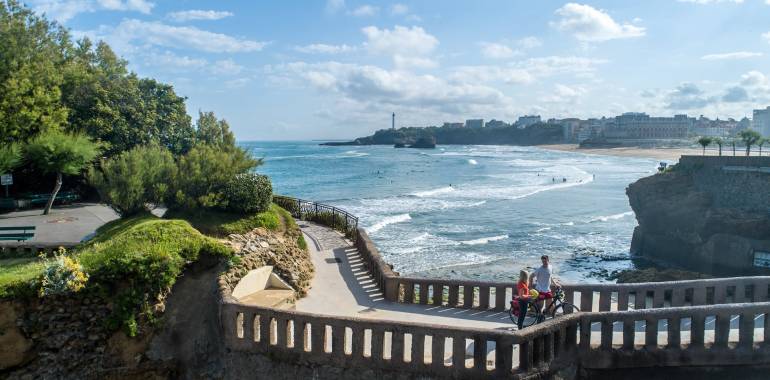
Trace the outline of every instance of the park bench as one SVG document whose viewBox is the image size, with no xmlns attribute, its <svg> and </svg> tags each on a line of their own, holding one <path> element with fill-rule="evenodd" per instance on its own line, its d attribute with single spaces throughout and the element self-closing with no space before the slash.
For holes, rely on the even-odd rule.
<svg viewBox="0 0 770 380">
<path fill-rule="evenodd" d="M 50 197 L 50 194 L 41 193 L 43 194 L 31 194 L 25 197 L 28 201 L 30 205 L 45 205 L 48 201 Z M 68 192 L 59 192 L 56 197 L 55 202 L 62 202 L 66 203 L 76 201 L 80 198 L 77 193 L 70 191 Z"/>
<path fill-rule="evenodd" d="M 24 241 L 32 239 L 34 236 L 35 226 L 15 226 L 13 227 L 0 227 L 0 241 Z"/>
</svg>

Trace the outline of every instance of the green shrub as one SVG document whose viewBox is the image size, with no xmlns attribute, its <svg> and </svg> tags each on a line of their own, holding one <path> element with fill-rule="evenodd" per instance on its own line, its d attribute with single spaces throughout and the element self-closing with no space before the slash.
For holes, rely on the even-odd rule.
<svg viewBox="0 0 770 380">
<path fill-rule="evenodd" d="M 225 189 L 225 199 L 227 202 L 229 210 L 236 213 L 248 214 L 267 211 L 272 202 L 272 185 L 269 177 L 253 173 L 243 173 L 236 176 L 229 181 Z"/>
<path fill-rule="evenodd" d="M 279 230 L 282 226 L 281 218 L 282 220 L 281 208 L 273 204 L 264 212 L 248 215 L 237 214 L 219 210 L 200 210 L 196 211 L 176 210 L 170 210 L 165 216 L 168 218 L 183 219 L 191 224 L 198 230 L 207 235 L 218 236 L 222 237 L 231 234 L 244 234 L 256 228 L 265 228 L 269 230 Z"/>
<path fill-rule="evenodd" d="M 175 177 L 176 167 L 173 156 L 167 149 L 154 145 L 138 147 L 101 162 L 101 170 L 92 167 L 88 174 L 89 181 L 98 191 L 102 200 L 122 216 L 128 216 L 138 214 L 164 202 L 168 189 L 167 182 Z"/>
<path fill-rule="evenodd" d="M 85 287 L 89 277 L 84 271 L 82 266 L 74 259 L 67 256 L 65 249 L 60 249 L 55 255 L 53 259 L 45 259 L 45 268 L 41 277 L 40 282 L 39 296 L 42 297 L 50 295 L 61 294 L 80 291 Z"/>
<path fill-rule="evenodd" d="M 192 210 L 217 208 L 226 209 L 228 204 L 224 191 L 227 184 L 238 175 L 245 173 L 261 164 L 261 160 L 255 160 L 245 151 L 239 148 L 222 149 L 206 145 L 198 145 L 192 149 L 178 160 L 178 170 L 179 174 L 172 183 L 171 193 L 166 202 L 170 208 Z"/>
<path fill-rule="evenodd" d="M 146 320 L 152 319 L 150 315 L 142 312 L 170 290 L 187 263 L 196 261 L 203 252 L 224 257 L 230 256 L 231 250 L 214 239 L 204 236 L 185 221 L 159 219 L 149 214 L 141 214 L 132 218 L 117 220 L 99 229 L 97 237 L 78 249 L 78 258 L 100 291 L 114 301 L 113 313 L 108 322 L 108 327 L 115 328 L 122 327 L 129 336 L 136 335 L 137 320 L 142 317 Z"/>
</svg>

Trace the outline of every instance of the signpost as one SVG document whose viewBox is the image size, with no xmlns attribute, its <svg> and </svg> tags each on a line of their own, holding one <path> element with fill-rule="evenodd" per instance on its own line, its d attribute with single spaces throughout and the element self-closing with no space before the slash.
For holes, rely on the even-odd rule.
<svg viewBox="0 0 770 380">
<path fill-rule="evenodd" d="M 11 174 L 2 174 L 0 177 L 0 185 L 6 186 L 5 187 L 5 197 L 8 198 L 9 196 L 9 186 L 13 184 L 13 178 Z"/>
</svg>

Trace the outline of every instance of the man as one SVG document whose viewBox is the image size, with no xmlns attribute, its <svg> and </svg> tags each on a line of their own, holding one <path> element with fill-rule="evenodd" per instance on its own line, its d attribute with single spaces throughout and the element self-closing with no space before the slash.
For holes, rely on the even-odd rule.
<svg viewBox="0 0 770 380">
<path fill-rule="evenodd" d="M 541 258 L 542 266 L 536 269 L 530 276 L 530 287 L 535 289 L 539 294 L 539 300 L 543 300 L 552 298 L 551 285 L 558 287 L 559 285 L 556 281 L 553 275 L 553 268 L 550 264 L 548 255 L 542 255 Z M 542 310 L 545 303 L 537 300 L 536 305 Z"/>
</svg>

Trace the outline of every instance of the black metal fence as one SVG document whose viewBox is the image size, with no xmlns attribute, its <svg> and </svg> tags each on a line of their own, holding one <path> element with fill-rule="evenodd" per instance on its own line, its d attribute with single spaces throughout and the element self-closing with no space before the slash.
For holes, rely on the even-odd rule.
<svg viewBox="0 0 770 380">
<path fill-rule="evenodd" d="M 358 218 L 344 210 L 328 205 L 296 198 L 274 195 L 273 202 L 290 212 L 292 216 L 298 219 L 312 221 L 332 228 L 341 232 L 354 241 L 356 241 L 358 236 L 357 230 L 358 226 Z"/>
</svg>

